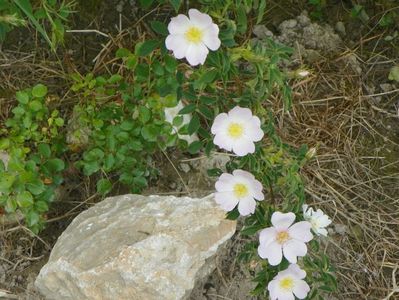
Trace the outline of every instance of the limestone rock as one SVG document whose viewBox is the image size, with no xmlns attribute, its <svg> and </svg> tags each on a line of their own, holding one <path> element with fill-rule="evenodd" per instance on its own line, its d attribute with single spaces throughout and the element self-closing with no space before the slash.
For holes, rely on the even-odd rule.
<svg viewBox="0 0 399 300">
<path fill-rule="evenodd" d="M 196 281 L 208 275 L 214 267 L 214 256 L 218 250 L 235 232 L 236 222 L 223 219 L 225 214 L 215 203 L 212 195 L 201 199 L 154 196 L 126 195 L 106 199 L 78 216 L 59 238 L 51 253 L 49 261 L 42 269 L 34 284 L 47 299 L 71 299 L 75 300 L 92 299 L 167 300 L 187 299 Z"/>
</svg>

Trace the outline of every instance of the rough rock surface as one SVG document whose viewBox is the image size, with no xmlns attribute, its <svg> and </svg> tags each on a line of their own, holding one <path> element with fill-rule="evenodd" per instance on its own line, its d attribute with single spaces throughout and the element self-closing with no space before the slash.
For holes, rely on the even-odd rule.
<svg viewBox="0 0 399 300">
<path fill-rule="evenodd" d="M 261 40 L 265 38 L 269 37 L 280 43 L 294 48 L 294 53 L 288 65 L 301 63 L 304 59 L 306 63 L 313 63 L 323 58 L 323 54 L 333 54 L 339 52 L 343 47 L 342 39 L 335 33 L 333 28 L 327 24 L 321 25 L 316 23 L 312 23 L 306 11 L 304 11 L 294 19 L 290 19 L 283 22 L 278 26 L 278 34 L 273 35 L 267 27 L 263 25 L 255 26 L 253 32 L 256 37 Z"/>
<path fill-rule="evenodd" d="M 208 275 L 214 267 L 213 258 L 217 251 L 235 232 L 236 223 L 224 219 L 225 213 L 217 207 L 212 195 L 201 199 L 154 196 L 125 195 L 106 199 L 78 216 L 59 238 L 51 253 L 49 261 L 42 269 L 34 285 L 49 299 L 97 299 L 143 300 L 160 299 L 168 300 L 187 299 L 196 281 Z"/>
</svg>

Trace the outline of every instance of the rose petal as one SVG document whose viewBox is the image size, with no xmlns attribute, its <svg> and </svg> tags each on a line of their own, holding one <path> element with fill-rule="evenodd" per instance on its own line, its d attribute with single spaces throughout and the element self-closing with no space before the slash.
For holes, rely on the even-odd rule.
<svg viewBox="0 0 399 300">
<path fill-rule="evenodd" d="M 306 272 L 300 268 L 297 264 L 290 264 L 288 268 L 287 269 L 288 272 L 292 274 L 298 279 L 302 279 L 306 277 Z"/>
<path fill-rule="evenodd" d="M 209 15 L 202 13 L 196 9 L 190 9 L 189 12 L 188 12 L 191 23 L 203 29 L 211 25 L 212 23 L 212 19 Z"/>
<path fill-rule="evenodd" d="M 211 25 L 207 27 L 204 31 L 203 41 L 207 47 L 211 50 L 215 51 L 220 47 L 221 43 L 220 39 L 218 38 L 219 30 L 218 26 L 215 24 L 211 24 Z"/>
<path fill-rule="evenodd" d="M 280 244 L 276 242 L 271 242 L 271 243 L 266 246 L 268 247 L 264 247 L 261 243 L 258 248 L 258 253 L 261 258 L 268 259 L 270 265 L 276 266 L 277 265 L 282 261 L 282 249 Z"/>
<path fill-rule="evenodd" d="M 288 229 L 289 226 L 294 222 L 296 217 L 294 213 L 291 212 L 287 213 L 276 212 L 272 214 L 271 221 L 274 227 L 278 228 L 276 229 L 281 229 L 283 230 Z"/>
<path fill-rule="evenodd" d="M 297 223 L 296 223 L 289 228 L 288 231 L 289 235 L 294 239 L 305 242 L 309 242 L 313 237 L 310 230 L 312 226 L 310 222 L 306 221 L 302 221 Z"/>
<path fill-rule="evenodd" d="M 215 183 L 215 187 L 218 192 L 233 191 L 233 182 L 234 176 L 230 174 L 226 173 L 223 173 L 219 178 L 217 182 Z"/>
<path fill-rule="evenodd" d="M 183 35 L 187 30 L 190 25 L 190 21 L 187 16 L 183 15 L 184 14 L 179 14 L 178 16 L 171 18 L 171 20 L 169 24 L 168 25 L 168 30 L 170 34 L 175 35 Z"/>
<path fill-rule="evenodd" d="M 238 206 L 238 210 L 242 216 L 246 216 L 254 213 L 256 206 L 256 201 L 252 198 L 243 198 L 245 199 L 240 199 Z"/>
<path fill-rule="evenodd" d="M 228 151 L 231 151 L 232 149 L 232 145 L 233 143 L 229 137 L 221 133 L 217 133 L 219 134 L 216 134 L 213 141 L 215 145 L 219 146 L 219 147 Z"/>
<path fill-rule="evenodd" d="M 270 228 L 266 228 L 260 231 L 259 238 L 260 244 L 261 244 L 266 247 L 267 247 L 267 245 L 274 241 L 277 233 L 274 227 L 268 227 Z"/>
<path fill-rule="evenodd" d="M 301 299 L 305 299 L 310 289 L 309 285 L 303 280 L 297 280 L 295 283 L 293 290 L 293 292 L 297 298 Z"/>
<path fill-rule="evenodd" d="M 301 257 L 306 255 L 307 251 L 307 246 L 303 242 L 296 240 L 288 240 L 283 246 L 283 252 L 284 256 L 289 262 L 293 264 L 297 262 L 297 256 Z"/>
<path fill-rule="evenodd" d="M 204 63 L 209 52 L 208 48 L 203 44 L 199 44 L 190 44 L 187 49 L 186 52 L 185 56 L 187 60 L 191 66 L 195 66 L 200 64 L 204 64 Z"/>
<path fill-rule="evenodd" d="M 234 153 L 239 156 L 244 156 L 250 153 L 254 153 L 255 151 L 255 147 L 254 143 L 245 137 L 243 137 L 236 141 L 235 141 L 232 148 Z"/>
<path fill-rule="evenodd" d="M 222 209 L 226 211 L 230 211 L 234 209 L 238 203 L 239 201 L 233 194 L 232 192 L 216 192 L 215 195 L 215 201 L 220 205 Z"/>
<path fill-rule="evenodd" d="M 243 108 L 239 106 L 237 106 L 228 112 L 229 117 L 234 118 L 238 120 L 245 121 L 251 120 L 253 116 L 251 110 L 248 108 Z"/>
<path fill-rule="evenodd" d="M 184 38 L 180 35 L 170 35 L 166 38 L 165 43 L 165 45 L 168 50 L 172 50 L 175 57 L 175 58 L 180 59 L 184 57 L 185 57 L 188 48 L 188 44 Z"/>
<path fill-rule="evenodd" d="M 222 131 L 225 131 L 225 128 L 228 121 L 228 114 L 226 113 L 222 113 L 218 115 L 215 118 L 212 126 L 211 129 L 212 134 L 216 134 Z"/>
</svg>

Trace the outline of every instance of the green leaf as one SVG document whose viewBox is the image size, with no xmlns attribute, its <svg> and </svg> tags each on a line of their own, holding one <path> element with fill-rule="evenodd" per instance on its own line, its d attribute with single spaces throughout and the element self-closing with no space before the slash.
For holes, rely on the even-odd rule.
<svg viewBox="0 0 399 300">
<path fill-rule="evenodd" d="M 190 104 L 189 104 L 184 107 L 180 110 L 178 114 L 182 115 L 184 114 L 188 114 L 194 112 L 196 109 L 196 104 L 192 103 Z"/>
<path fill-rule="evenodd" d="M 97 188 L 97 192 L 101 194 L 101 195 L 105 195 L 111 191 L 112 187 L 112 183 L 107 179 L 101 179 L 97 182 L 96 186 Z"/>
<path fill-rule="evenodd" d="M 148 122 L 151 118 L 151 111 L 146 107 L 145 106 L 141 106 L 139 109 L 139 117 L 140 121 L 144 124 Z"/>
<path fill-rule="evenodd" d="M 6 138 L 0 138 L 0 150 L 4 150 L 10 147 L 10 139 Z"/>
<path fill-rule="evenodd" d="M 30 98 L 28 93 L 19 91 L 19 92 L 16 93 L 16 98 L 18 102 L 22 104 L 26 104 L 28 103 Z"/>
<path fill-rule="evenodd" d="M 18 206 L 17 202 L 14 197 L 8 197 L 5 207 L 5 210 L 9 213 L 15 212 Z"/>
<path fill-rule="evenodd" d="M 42 193 L 45 189 L 45 186 L 41 180 L 37 178 L 31 181 L 26 184 L 26 188 L 34 195 L 38 195 Z"/>
<path fill-rule="evenodd" d="M 29 103 L 29 107 L 35 112 L 36 112 L 40 111 L 43 107 L 42 103 L 41 102 L 37 100 L 34 100 Z"/>
<path fill-rule="evenodd" d="M 154 31 L 155 32 L 163 36 L 167 36 L 169 34 L 167 26 L 163 23 L 159 21 L 155 20 L 156 21 L 152 21 L 150 24 L 151 27 Z"/>
<path fill-rule="evenodd" d="M 187 131 L 188 129 L 188 134 L 191 135 L 197 132 L 200 126 L 200 122 L 199 118 L 197 114 L 195 114 L 192 118 L 188 126 Z"/>
<path fill-rule="evenodd" d="M 147 179 L 142 176 L 137 176 L 139 177 L 134 177 L 133 182 L 133 184 L 140 188 L 144 188 L 148 186 Z"/>
<path fill-rule="evenodd" d="M 244 6 L 242 4 L 237 10 L 237 31 L 242 34 L 246 32 L 248 23 L 246 11 Z"/>
<path fill-rule="evenodd" d="M 226 219 L 230 220 L 234 220 L 239 219 L 237 218 L 241 215 L 240 214 L 238 210 L 237 207 L 235 208 L 231 211 L 229 211 L 226 215 Z"/>
<path fill-rule="evenodd" d="M 0 177 L 0 193 L 8 193 L 9 190 L 12 186 L 16 179 L 16 177 L 17 176 L 6 173 L 1 176 Z"/>
<path fill-rule="evenodd" d="M 158 47 L 160 43 L 159 40 L 149 40 L 144 42 L 136 44 L 135 53 L 139 56 L 146 56 L 150 54 L 152 52 Z"/>
<path fill-rule="evenodd" d="M 391 68 L 388 78 L 389 80 L 393 80 L 397 82 L 399 82 L 399 66 L 395 66 Z"/>
<path fill-rule="evenodd" d="M 133 129 L 134 127 L 134 123 L 131 121 L 125 120 L 121 123 L 120 127 L 122 130 L 129 131 Z"/>
<path fill-rule="evenodd" d="M 240 235 L 246 235 L 248 236 L 253 235 L 263 228 L 261 225 L 254 225 L 252 226 L 247 226 L 242 229 L 240 233 L 242 234 Z"/>
<path fill-rule="evenodd" d="M 113 154 L 111 153 L 112 154 L 108 154 L 105 159 L 104 164 L 104 168 L 106 171 L 110 171 L 113 167 L 115 164 L 115 158 Z"/>
<path fill-rule="evenodd" d="M 31 193 L 27 191 L 24 191 L 24 192 L 17 194 L 16 198 L 17 202 L 20 207 L 25 208 L 32 206 L 34 202 L 33 201 L 33 197 Z"/>
<path fill-rule="evenodd" d="M 55 158 L 47 161 L 44 165 L 51 173 L 61 172 L 60 171 L 64 170 L 65 166 L 65 164 L 63 160 L 56 158 Z"/>
<path fill-rule="evenodd" d="M 177 63 L 176 59 L 170 56 L 171 55 L 166 55 L 168 56 L 165 56 L 165 69 L 170 73 L 175 73 L 177 68 L 178 63 Z"/>
<path fill-rule="evenodd" d="M 212 120 L 214 119 L 214 115 L 213 110 L 209 109 L 207 106 L 201 105 L 199 106 L 199 110 L 207 119 Z"/>
<path fill-rule="evenodd" d="M 52 48 L 54 50 L 53 44 L 46 32 L 45 30 L 37 20 L 33 14 L 32 9 L 32 7 L 29 0 L 13 0 L 16 5 L 21 9 L 35 27 L 37 31 L 39 31 L 42 36 L 44 37 L 47 42 Z"/>
<path fill-rule="evenodd" d="M 37 211 L 43 213 L 48 211 L 49 209 L 48 204 L 44 201 L 37 201 L 36 203 L 35 201 L 34 207 Z"/>
<path fill-rule="evenodd" d="M 42 84 L 37 84 L 37 85 L 33 87 L 32 92 L 32 94 L 34 97 L 41 98 L 47 95 L 48 90 L 46 86 Z"/>
<path fill-rule="evenodd" d="M 62 127 L 64 124 L 64 120 L 61 118 L 57 118 L 53 121 L 55 121 L 55 123 L 58 127 Z"/>
<path fill-rule="evenodd" d="M 169 0 L 169 1 L 175 10 L 177 13 L 181 5 L 182 1 L 183 0 Z"/>
<path fill-rule="evenodd" d="M 121 48 L 117 50 L 116 55 L 117 58 L 122 58 L 127 57 L 131 54 L 130 50 L 129 50 L 125 48 Z"/>
<path fill-rule="evenodd" d="M 158 134 L 159 136 L 159 130 L 156 126 L 152 124 L 148 124 L 143 127 L 141 131 L 141 134 L 144 139 L 151 142 L 155 142 L 157 139 Z"/>
<path fill-rule="evenodd" d="M 139 0 L 140 4 L 143 8 L 148 8 L 153 4 L 154 0 Z"/>
<path fill-rule="evenodd" d="M 191 154 L 195 154 L 199 152 L 203 145 L 201 141 L 195 141 L 191 143 L 188 148 L 188 152 Z"/>
<path fill-rule="evenodd" d="M 47 144 L 39 144 L 38 146 L 38 150 L 39 154 L 45 158 L 50 158 L 51 154 L 51 150 L 49 145 Z"/>
<path fill-rule="evenodd" d="M 30 227 L 38 223 L 40 219 L 40 218 L 39 214 L 35 211 L 31 210 L 26 216 L 26 220 L 28 227 Z"/>
<path fill-rule="evenodd" d="M 258 12 L 256 24 L 258 24 L 263 20 L 264 12 L 265 14 L 266 4 L 266 0 L 260 0 L 259 6 L 257 10 Z"/>
<path fill-rule="evenodd" d="M 108 80 L 109 83 L 114 84 L 115 84 L 121 81 L 123 78 L 122 76 L 118 74 L 115 74 L 111 76 Z"/>
</svg>

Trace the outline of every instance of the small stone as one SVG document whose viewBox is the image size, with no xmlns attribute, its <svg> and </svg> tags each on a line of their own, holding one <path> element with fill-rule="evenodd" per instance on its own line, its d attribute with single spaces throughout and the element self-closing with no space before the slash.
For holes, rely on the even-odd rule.
<svg viewBox="0 0 399 300">
<path fill-rule="evenodd" d="M 386 83 L 382 84 L 380 84 L 380 87 L 383 92 L 388 92 L 396 89 L 396 87 L 394 85 Z"/>
<path fill-rule="evenodd" d="M 2 151 L 0 151 L 0 160 L 4 162 L 3 163 L 5 167 L 6 168 L 7 168 L 10 157 L 9 156 L 6 152 Z"/>
<path fill-rule="evenodd" d="M 185 173 L 191 172 L 190 171 L 191 169 L 189 164 L 185 163 L 180 163 L 179 166 L 181 170 Z"/>
<path fill-rule="evenodd" d="M 303 11 L 297 18 L 297 20 L 302 27 L 308 26 L 311 22 L 310 18 L 308 16 L 307 11 Z"/>
<path fill-rule="evenodd" d="M 297 20 L 293 19 L 289 19 L 291 20 L 284 21 L 280 26 L 283 28 L 288 29 L 292 29 L 296 27 L 298 23 Z"/>
<path fill-rule="evenodd" d="M 336 23 L 335 28 L 336 32 L 338 32 L 341 36 L 345 36 L 346 35 L 346 31 L 345 24 L 342 22 L 340 21 Z"/>
<path fill-rule="evenodd" d="M 215 267 L 215 258 L 219 251 L 235 232 L 236 222 L 225 220 L 225 212 L 218 207 L 212 195 L 201 199 L 188 197 L 125 195 L 106 199 L 77 216 L 56 242 L 48 262 L 41 270 L 34 284 L 47 299 L 84 299 L 88 300 L 109 299 L 177 300 L 189 298 L 195 282 L 203 280 Z"/>
<path fill-rule="evenodd" d="M 346 225 L 342 224 L 334 224 L 334 226 L 335 232 L 341 235 L 346 235 L 348 231 L 348 227 Z"/>
<path fill-rule="evenodd" d="M 258 25 L 254 26 L 253 32 L 256 37 L 260 39 L 264 39 L 266 38 L 273 37 L 273 33 L 264 25 Z"/>
</svg>

